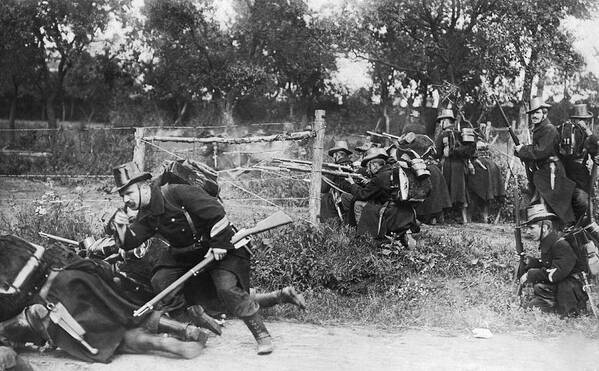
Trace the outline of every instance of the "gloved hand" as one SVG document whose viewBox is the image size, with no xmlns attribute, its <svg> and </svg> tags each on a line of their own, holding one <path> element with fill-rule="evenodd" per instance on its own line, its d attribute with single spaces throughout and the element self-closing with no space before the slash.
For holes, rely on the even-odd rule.
<svg viewBox="0 0 599 371">
<path fill-rule="evenodd" d="M 110 237 L 105 237 L 97 240 L 87 249 L 90 254 L 102 255 L 103 256 L 109 255 L 115 253 L 118 249 L 115 242 L 114 238 Z"/>
<path fill-rule="evenodd" d="M 226 249 L 216 248 L 210 248 L 205 256 L 206 257 L 213 253 L 215 260 L 219 261 L 223 259 L 225 256 L 227 252 L 227 250 Z"/>
<path fill-rule="evenodd" d="M 10 369 L 14 367 L 15 367 L 16 363 L 17 353 L 11 348 L 4 346 L 0 346 L 0 370 L 2 371 Z"/>
</svg>

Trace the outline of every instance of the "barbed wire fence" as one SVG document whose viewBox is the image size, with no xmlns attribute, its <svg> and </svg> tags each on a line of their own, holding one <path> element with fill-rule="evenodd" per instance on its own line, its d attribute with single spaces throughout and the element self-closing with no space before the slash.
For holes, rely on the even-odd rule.
<svg viewBox="0 0 599 371">
<path fill-rule="evenodd" d="M 302 219 L 315 220 L 307 212 L 310 205 L 314 208 L 315 200 L 310 195 L 312 181 L 303 174 L 267 166 L 274 156 L 310 160 L 315 152 L 314 140 L 318 133 L 314 130 L 295 132 L 287 132 L 294 125 L 289 123 L 253 124 L 254 128 L 266 126 L 280 130 L 278 134 L 266 135 L 264 130 L 258 129 L 251 137 L 249 131 L 237 126 L 183 127 L 123 127 L 113 128 L 101 127 L 70 129 L 25 128 L 21 129 L 0 129 L 17 135 L 3 136 L 0 140 L 0 177 L 21 178 L 38 178 L 50 182 L 54 179 L 96 179 L 108 184 L 112 183 L 111 167 L 131 160 L 131 155 L 146 170 L 158 175 L 163 161 L 177 159 L 191 159 L 205 164 L 217 170 L 221 187 L 221 197 L 227 207 L 250 211 L 254 214 L 270 214 L 274 210 L 282 209 Z M 93 203 L 109 203 L 115 201 L 115 195 L 100 199 L 80 197 L 51 201 L 58 203 L 71 203 L 76 200 Z M 5 201 L 16 202 L 39 201 L 18 193 Z M 324 137 L 324 110 L 319 123 L 313 123 L 314 127 L 321 125 L 321 137 Z M 223 135 L 212 129 L 222 129 L 231 131 Z M 322 161 L 322 142 L 317 151 Z M 140 148 L 143 148 L 143 155 L 140 159 Z"/>
</svg>

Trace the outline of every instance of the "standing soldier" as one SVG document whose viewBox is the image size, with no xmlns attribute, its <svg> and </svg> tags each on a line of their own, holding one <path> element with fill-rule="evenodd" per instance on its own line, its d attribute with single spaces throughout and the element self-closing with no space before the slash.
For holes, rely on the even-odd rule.
<svg viewBox="0 0 599 371">
<path fill-rule="evenodd" d="M 475 142 L 463 142 L 460 133 L 454 126 L 455 118 L 452 109 L 442 109 L 437 118 L 437 121 L 441 128 L 441 131 L 435 142 L 437 158 L 440 158 L 440 164 L 451 198 L 451 202 L 453 206 L 459 208 L 461 215 L 461 223 L 467 223 L 468 219 L 467 212 L 467 208 L 470 201 L 467 189 L 467 177 L 469 172 L 473 167 L 470 158 L 474 155 L 476 148 Z"/>
<path fill-rule="evenodd" d="M 589 202 L 589 193 L 591 185 L 591 175 L 588 170 L 587 163 L 589 159 L 589 155 L 593 157 L 597 154 L 597 138 L 592 132 L 589 125 L 593 115 L 588 112 L 586 104 L 578 104 L 574 106 L 570 120 L 565 122 L 558 127 L 558 131 L 560 135 L 559 156 L 564 166 L 567 177 L 576 183 L 576 187 L 573 192 L 572 204 L 575 217 L 577 221 L 584 216 L 587 210 Z"/>
<path fill-rule="evenodd" d="M 333 218 L 339 218 L 344 224 L 352 224 L 353 216 L 351 209 L 353 205 L 353 197 L 350 192 L 351 186 L 342 176 L 328 176 L 322 178 L 321 193 L 321 210 L 320 214 L 322 220 Z M 348 145 L 346 141 L 336 141 L 335 146 L 328 151 L 328 155 L 332 157 L 335 164 L 352 167 L 352 162 L 349 156 L 353 153 L 348 149 Z"/>
<path fill-rule="evenodd" d="M 566 177 L 564 166 L 558 157 L 560 136 L 556 127 L 547 122 L 546 115 L 542 109 L 546 106 L 540 97 L 534 97 L 530 103 L 530 107 L 527 113 L 533 126 L 533 144 L 515 146 L 515 155 L 525 162 L 529 184 L 532 195 L 531 203 L 546 203 L 551 210 L 567 225 L 575 221 L 571 202 L 575 183 Z"/>
<path fill-rule="evenodd" d="M 270 354 L 273 349 L 271 337 L 267 330 L 259 313 L 259 305 L 250 297 L 249 288 L 250 255 L 246 248 L 235 249 L 231 241 L 234 231 L 228 220 L 223 206 L 216 198 L 208 195 L 202 187 L 184 184 L 168 184 L 161 186 L 156 183 L 150 183 L 151 174 L 141 172 L 134 162 L 113 168 L 116 184 L 114 191 L 119 193 L 128 209 L 139 210 L 135 221 L 129 225 L 128 215 L 118 210 L 112 222 L 122 248 L 126 250 L 133 249 L 156 234 L 160 234 L 169 244 L 170 248 L 161 258 L 151 280 L 154 290 L 162 291 L 205 257 L 212 255 L 215 260 L 206 273 L 195 278 L 198 288 L 196 295 L 204 295 L 207 302 L 213 302 L 217 299 L 232 314 L 242 319 L 254 336 L 258 344 L 258 354 Z M 180 289 L 166 296 L 164 300 L 170 308 L 185 308 L 187 302 Z"/>
</svg>

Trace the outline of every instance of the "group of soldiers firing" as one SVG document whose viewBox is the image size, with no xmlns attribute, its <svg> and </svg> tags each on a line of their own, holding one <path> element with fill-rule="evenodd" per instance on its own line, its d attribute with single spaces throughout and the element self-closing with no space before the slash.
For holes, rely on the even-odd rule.
<svg viewBox="0 0 599 371">
<path fill-rule="evenodd" d="M 398 237 L 402 244 L 409 247 L 413 241 L 411 234 L 418 232 L 421 220 L 428 223 L 443 222 L 443 211 L 454 207 L 460 211 L 459 224 L 468 222 L 468 207 L 475 198 L 483 203 L 483 221 L 488 222 L 488 207 L 491 200 L 505 198 L 505 188 L 498 166 L 477 145 L 477 133 L 470 127 L 456 128 L 456 120 L 452 109 L 441 109 L 436 119 L 439 133 L 434 140 L 423 134 L 407 133 L 394 139 L 388 147 L 371 143 L 354 149 L 359 157 L 355 162 L 349 156 L 353 154 L 345 141 L 338 141 L 328 152 L 336 165 L 341 165 L 364 177 L 336 175 L 323 178 L 321 205 L 321 218 L 340 218 L 344 223 L 356 226 L 359 234 L 368 233 L 379 239 Z M 569 121 L 554 126 L 547 118 L 549 106 L 538 97 L 531 100 L 528 112 L 533 142 L 529 144 L 514 143 L 514 155 L 521 160 L 526 170 L 530 203 L 526 210 L 527 218 L 524 224 L 517 223 L 517 230 L 524 229 L 526 238 L 539 242 L 540 259 L 518 250 L 520 262 L 517 274 L 520 285 L 532 284 L 533 292 L 532 299 L 524 305 L 563 315 L 575 315 L 583 312 L 590 297 L 587 276 L 599 273 L 599 261 L 596 247 L 599 243 L 599 226 L 593 220 L 590 199 L 595 179 L 588 167 L 595 169 L 598 158 L 598 139 L 591 131 L 590 124 L 593 116 L 589 113 L 585 104 L 575 104 Z M 519 217 L 520 207 L 514 211 Z M 597 310 L 591 301 L 593 313 Z"/>
<path fill-rule="evenodd" d="M 373 140 L 355 148 L 357 159 L 351 160 L 352 152 L 345 141 L 337 141 L 328 153 L 335 163 L 359 175 L 344 177 L 342 173 L 324 178 L 321 190 L 321 219 L 338 218 L 347 224 L 356 226 L 359 234 L 368 233 L 375 237 L 383 238 L 395 233 L 406 246 L 412 241 L 410 234 L 418 231 L 420 222 L 432 224 L 445 223 L 445 213 L 452 209 L 459 210 L 458 222 L 463 224 L 469 222 L 475 204 L 481 206 L 483 222 L 489 222 L 489 205 L 494 200 L 501 201 L 505 195 L 505 187 L 499 167 L 488 154 L 488 149 L 480 145 L 473 127 L 457 128 L 455 115 L 451 109 L 442 109 L 436 119 L 440 132 L 434 140 L 426 135 L 408 132 L 398 137 L 390 135 L 392 142 L 386 147 L 379 142 Z"/>
</svg>

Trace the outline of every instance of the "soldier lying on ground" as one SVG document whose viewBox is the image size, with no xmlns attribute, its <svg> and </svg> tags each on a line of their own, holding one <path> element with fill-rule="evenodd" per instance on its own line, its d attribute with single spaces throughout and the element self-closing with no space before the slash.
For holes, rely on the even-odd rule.
<svg viewBox="0 0 599 371">
<path fill-rule="evenodd" d="M 199 328 L 166 318 L 157 310 L 140 317 L 133 317 L 133 311 L 139 306 L 122 297 L 113 272 L 107 264 L 77 257 L 67 264 L 54 250 L 29 243 L 15 236 L 0 236 L 0 281 L 5 283 L 0 292 L 0 337 L 5 342 L 17 345 L 30 342 L 41 346 L 48 342 L 76 358 L 91 362 L 109 362 L 115 352 L 132 353 L 164 352 L 176 357 L 193 358 L 200 354 L 208 337 Z M 174 337 L 164 337 L 158 333 L 170 333 Z"/>
<path fill-rule="evenodd" d="M 200 274 L 194 282 L 192 303 L 201 303 L 204 308 L 226 308 L 227 312 L 241 318 L 250 330 L 258 344 L 257 354 L 270 354 L 273 350 L 272 340 L 258 311 L 259 305 L 249 292 L 250 253 L 248 247 L 236 248 L 231 242 L 234 230 L 227 218 L 224 208 L 217 198 L 208 195 L 204 189 L 198 186 L 183 184 L 166 184 L 162 185 L 157 182 L 150 182 L 151 174 L 141 172 L 135 163 L 128 163 L 114 169 L 115 180 L 117 185 L 113 191 L 119 192 L 127 208 L 140 211 L 132 225 L 124 212 L 117 212 L 113 221 L 113 228 L 117 233 L 118 245 L 125 250 L 133 249 L 158 233 L 170 246 L 166 254 L 162 255 L 153 273 L 151 281 L 154 291 L 161 292 L 181 276 L 207 256 L 213 255 L 215 262 L 207 268 L 207 272 Z M 164 300 L 170 310 L 185 310 L 187 303 L 184 292 L 178 290 L 167 295 Z"/>
<path fill-rule="evenodd" d="M 524 231 L 527 238 L 539 242 L 540 258 L 525 256 L 525 272 L 520 278 L 520 284 L 533 283 L 534 298 L 528 303 L 528 307 L 536 307 L 545 312 L 554 312 L 563 316 L 576 315 L 586 311 L 587 294 L 583 290 L 581 273 L 585 271 L 585 263 L 579 258 L 577 253 L 567 240 L 561 237 L 557 232 L 552 221 L 557 219 L 556 215 L 547 211 L 543 204 L 534 204 L 527 209 L 527 220 Z"/>
</svg>

